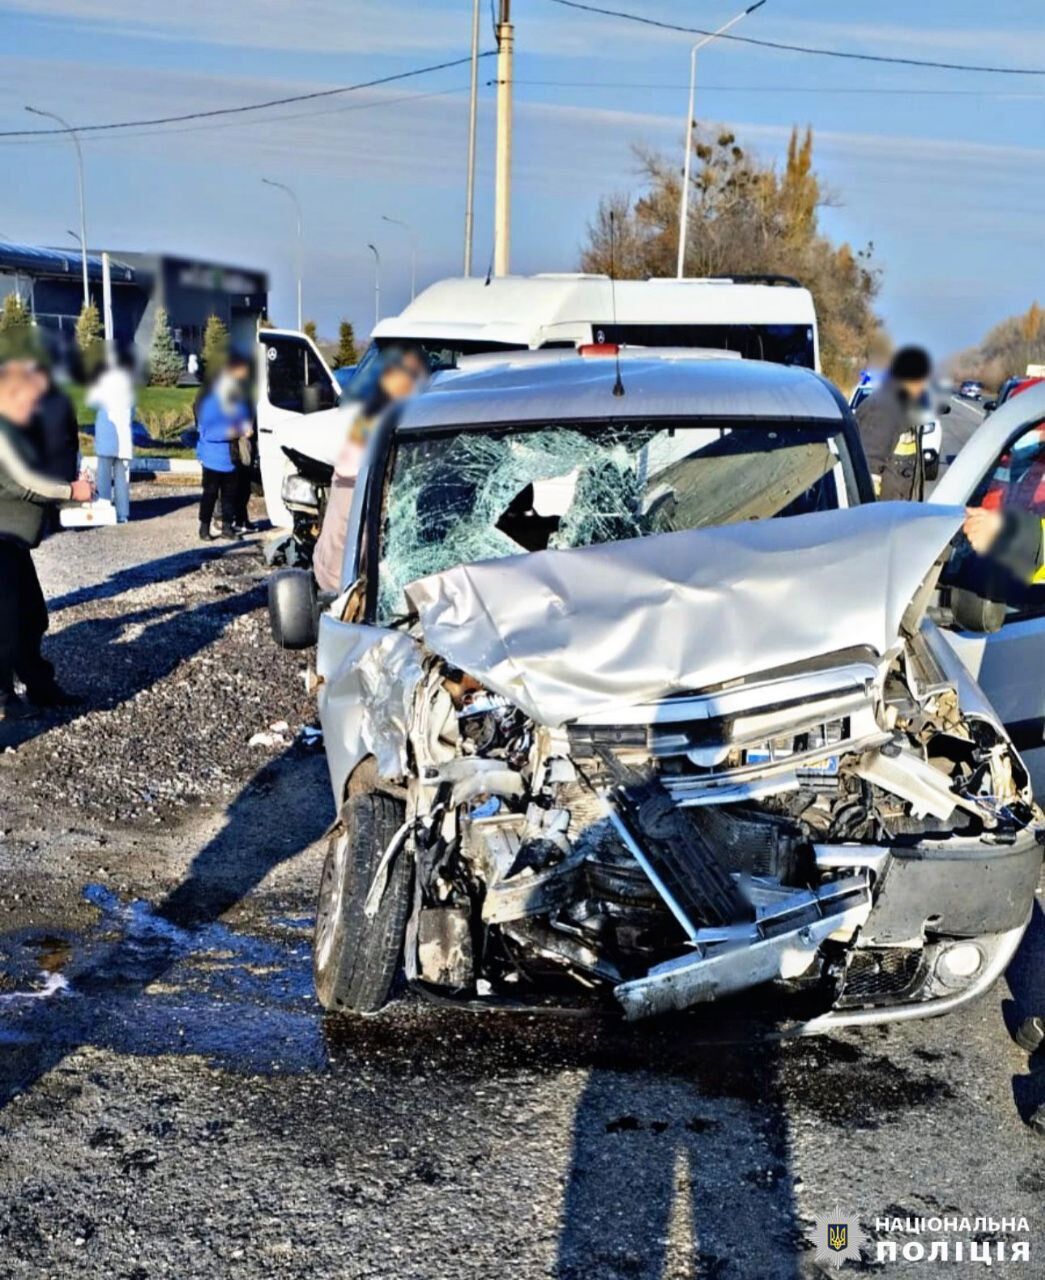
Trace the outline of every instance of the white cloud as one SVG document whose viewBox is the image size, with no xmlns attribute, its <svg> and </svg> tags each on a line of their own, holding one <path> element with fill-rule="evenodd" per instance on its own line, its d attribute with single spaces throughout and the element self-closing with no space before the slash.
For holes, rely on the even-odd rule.
<svg viewBox="0 0 1045 1280">
<path fill-rule="evenodd" d="M 467 44 L 471 27 L 464 14 L 455 14 L 441 5 L 412 0 L 393 6 L 381 0 L 236 0 L 178 0 L 174 3 L 160 3 L 156 0 L 5 0 L 5 7 L 37 17 L 48 17 L 81 29 L 90 28 L 104 35 L 186 41 L 242 48 L 248 47 L 299 52 L 340 53 L 401 53 L 415 51 L 439 51 Z"/>
</svg>

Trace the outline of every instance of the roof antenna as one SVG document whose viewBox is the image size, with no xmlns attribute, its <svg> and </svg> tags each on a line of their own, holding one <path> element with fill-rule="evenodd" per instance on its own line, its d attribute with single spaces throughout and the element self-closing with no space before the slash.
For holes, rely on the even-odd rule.
<svg viewBox="0 0 1045 1280">
<path fill-rule="evenodd" d="M 494 264 L 495 248 L 492 248 L 488 268 L 485 279 L 485 287 L 490 287 Z"/>
<path fill-rule="evenodd" d="M 615 276 L 616 272 L 615 261 L 616 227 L 615 212 L 612 208 L 609 213 L 610 227 L 610 270 L 612 315 L 614 330 L 618 330 L 615 287 Z M 616 378 L 612 394 L 616 397 L 623 397 L 625 393 L 621 368 L 619 334 L 615 347 Z"/>
</svg>

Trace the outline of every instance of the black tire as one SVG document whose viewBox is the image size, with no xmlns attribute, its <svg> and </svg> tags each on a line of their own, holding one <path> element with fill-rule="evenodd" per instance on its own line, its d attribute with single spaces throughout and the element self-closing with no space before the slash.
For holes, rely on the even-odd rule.
<svg viewBox="0 0 1045 1280">
<path fill-rule="evenodd" d="M 378 791 L 350 797 L 343 812 L 343 827 L 331 835 L 322 875 L 313 948 L 313 971 L 317 997 L 328 1011 L 374 1012 L 386 1004 L 400 961 L 410 901 L 412 870 L 410 855 L 403 849 L 394 858 L 381 902 L 372 919 L 364 915 L 364 903 L 381 856 L 405 818 L 405 806 L 399 801 Z"/>
</svg>

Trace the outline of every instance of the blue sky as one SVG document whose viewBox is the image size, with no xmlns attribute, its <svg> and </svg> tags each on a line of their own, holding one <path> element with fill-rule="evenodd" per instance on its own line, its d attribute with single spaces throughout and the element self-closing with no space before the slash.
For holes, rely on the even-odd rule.
<svg viewBox="0 0 1045 1280">
<path fill-rule="evenodd" d="M 823 225 L 857 245 L 872 241 L 885 274 L 880 309 L 896 340 L 923 340 L 942 356 L 974 341 L 995 321 L 1045 296 L 1042 231 L 1045 208 L 1045 80 L 848 63 L 719 42 L 701 55 L 697 115 L 734 126 L 741 140 L 769 159 L 779 157 L 792 123 L 815 127 L 817 166 L 835 195 Z M 269 269 L 274 320 L 293 323 L 293 245 L 288 202 L 259 183 L 263 174 L 293 184 L 306 207 L 305 310 L 329 334 L 344 314 L 365 334 L 372 318 L 371 240 L 383 251 L 384 313 L 396 311 L 409 298 L 409 242 L 380 215 L 403 218 L 418 227 L 420 283 L 460 271 L 462 237 L 468 72 L 462 68 L 312 106 L 287 107 L 213 128 L 181 127 L 87 141 L 89 240 L 98 248 L 160 249 Z M 0 0 L 0 129 L 34 127 L 22 107 L 29 101 L 84 124 L 218 107 L 365 80 L 468 53 L 470 0 Z M 600 194 L 637 188 L 633 143 L 681 153 L 690 37 L 568 11 L 545 0 L 515 0 L 517 92 L 513 270 L 572 270 Z M 769 0 L 737 33 L 874 53 L 1045 68 L 1045 7 L 1033 0 L 926 0 Z M 74 169 L 68 140 L 0 144 L 6 174 L 0 197 L 0 233 L 13 239 L 61 244 L 76 224 Z M 484 267 L 491 249 L 493 89 L 483 86 L 475 261 Z M 693 25 L 717 27 L 739 7 L 719 0 L 617 0 L 612 6 Z M 484 47 L 493 47 L 489 16 L 484 12 Z"/>
</svg>

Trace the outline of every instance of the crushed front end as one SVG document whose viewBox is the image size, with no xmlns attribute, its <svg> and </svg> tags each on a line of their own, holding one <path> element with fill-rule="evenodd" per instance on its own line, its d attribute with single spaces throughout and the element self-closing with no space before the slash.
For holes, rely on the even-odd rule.
<svg viewBox="0 0 1045 1280">
<path fill-rule="evenodd" d="M 633 1019 L 702 1003 L 772 982 L 822 1011 L 809 1025 L 883 1020 L 945 1011 L 989 986 L 1015 950 L 1033 900 L 1041 859 L 1026 772 L 999 724 L 935 627 L 927 625 L 882 657 L 858 647 L 806 664 L 552 725 L 540 724 L 502 694 L 429 652 L 423 660 L 408 737 L 408 849 L 415 859 L 414 900 L 405 946 L 407 977 L 441 994 L 519 999 L 605 999 Z"/>
</svg>

